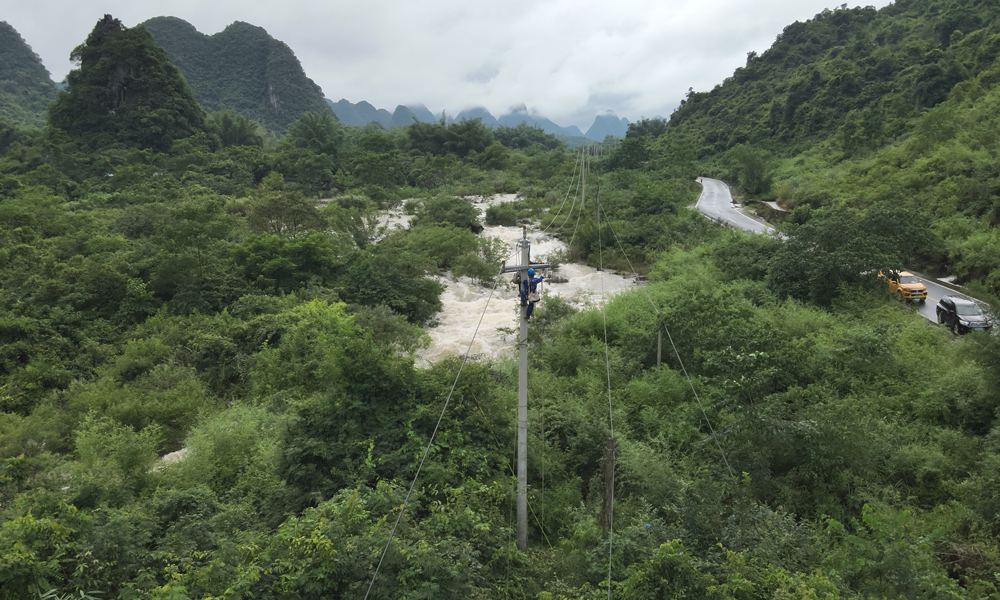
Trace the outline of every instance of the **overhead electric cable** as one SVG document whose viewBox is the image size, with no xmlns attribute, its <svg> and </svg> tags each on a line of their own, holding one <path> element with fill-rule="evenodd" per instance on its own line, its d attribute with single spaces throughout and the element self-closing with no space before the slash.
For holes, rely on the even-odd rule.
<svg viewBox="0 0 1000 600">
<path fill-rule="evenodd" d="M 581 210 L 583 209 L 582 198 L 583 186 L 585 186 L 585 178 L 584 173 L 585 165 L 582 164 L 583 159 L 581 154 L 581 168 L 580 173 L 581 177 L 577 181 L 577 189 L 581 194 Z M 573 208 L 575 205 L 576 196 L 574 196 L 573 202 L 567 215 L 560 227 L 560 229 L 564 228 L 566 224 L 571 217 Z"/>
<path fill-rule="evenodd" d="M 569 197 L 576 179 L 577 171 L 577 163 L 574 161 L 574 171 L 565 196 L 557 212 L 550 221 L 549 225 L 544 228 L 541 233 L 543 234 L 548 231 L 548 230 L 561 213 L 566 201 Z M 575 203 L 575 196 L 574 201 Z"/>
<path fill-rule="evenodd" d="M 644 286 L 638 286 L 642 288 L 648 300 L 657 316 L 661 318 L 658 326 L 663 328 L 666 333 L 682 371 L 686 378 L 702 413 L 728 472 L 731 478 L 735 476 L 728 462 L 727 458 L 716 433 L 712 425 L 702 402 L 693 384 L 692 379 L 688 373 L 666 324 L 662 319 L 662 313 L 655 304 Z M 609 226 L 624 257 L 632 270 L 633 274 L 637 274 L 624 249 L 613 227 L 609 221 Z M 600 207 L 600 203 L 598 201 L 598 211 Z"/>
<path fill-rule="evenodd" d="M 582 207 L 578 214 L 578 218 L 575 225 L 574 230 L 569 243 L 566 247 L 571 247 L 578 229 L 581 216 L 582 218 L 583 211 Z"/>
<path fill-rule="evenodd" d="M 496 288 L 501 278 L 498 277 L 487 299 L 485 307 L 474 332 L 455 379 L 447 397 L 432 434 L 429 440 L 410 486 L 382 553 L 364 598 L 367 599 L 372 589 L 387 552 L 412 493 L 418 478 L 444 416 L 447 408 L 463 369 L 469 357 L 475 339 Z"/>
<path fill-rule="evenodd" d="M 564 228 L 569 219 L 571 218 L 573 210 L 575 206 L 577 195 L 575 194 L 571 203 L 571 205 L 566 217 L 563 222 L 559 227 L 560 231 Z M 577 180 L 577 192 L 579 192 L 580 186 L 581 184 L 579 180 Z"/>
</svg>

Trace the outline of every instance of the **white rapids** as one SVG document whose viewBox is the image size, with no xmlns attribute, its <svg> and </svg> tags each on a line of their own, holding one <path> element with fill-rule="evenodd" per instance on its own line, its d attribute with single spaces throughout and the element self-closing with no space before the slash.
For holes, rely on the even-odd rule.
<svg viewBox="0 0 1000 600">
<path fill-rule="evenodd" d="M 443 309 L 432 318 L 433 325 L 426 329 L 431 339 L 430 346 L 417 352 L 417 365 L 424 367 L 450 356 L 463 356 L 468 350 L 472 356 L 495 357 L 514 352 L 517 342 L 517 331 L 520 306 L 516 288 L 509 282 L 511 275 L 506 275 L 490 298 L 491 288 L 474 283 L 467 276 L 455 280 L 449 272 L 436 278 L 446 286 L 441 298 Z M 543 282 L 540 287 L 543 306 L 546 297 L 559 296 L 577 308 L 605 303 L 612 295 L 633 286 L 632 276 L 623 276 L 573 263 L 562 263 L 554 274 L 558 279 L 566 279 L 565 283 Z M 550 234 L 528 228 L 527 237 L 531 245 L 531 261 L 546 262 L 548 258 L 564 251 L 565 245 Z M 481 236 L 501 238 L 508 246 L 510 255 L 514 256 L 516 241 L 522 238 L 522 227 L 487 226 Z M 514 194 L 474 201 L 475 205 L 483 212 L 492 204 L 514 201 Z M 518 264 L 519 255 L 508 260 L 508 265 Z M 548 280 L 552 273 L 545 273 Z"/>
</svg>

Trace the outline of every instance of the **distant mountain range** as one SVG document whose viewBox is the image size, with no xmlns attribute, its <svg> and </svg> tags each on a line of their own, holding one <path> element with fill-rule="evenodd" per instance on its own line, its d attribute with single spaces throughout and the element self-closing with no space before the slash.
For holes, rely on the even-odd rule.
<svg viewBox="0 0 1000 600">
<path fill-rule="evenodd" d="M 496 118 L 487 109 L 480 107 L 466 109 L 453 116 L 445 114 L 448 123 L 479 118 L 487 126 L 494 128 L 501 125 L 513 127 L 523 123 L 540 128 L 547 133 L 570 138 L 585 138 L 590 140 L 601 141 L 608 135 L 624 137 L 630 123 L 627 118 L 619 118 L 612 110 L 596 117 L 594 122 L 585 134 L 576 126 L 563 127 L 546 118 L 530 113 L 524 104 L 512 108 L 510 112 Z M 353 126 L 363 126 L 374 121 L 387 128 L 404 126 L 415 121 L 422 122 L 437 122 L 441 117 L 435 115 L 422 105 L 410 106 L 398 105 L 392 113 L 384 109 L 378 109 L 364 100 L 354 105 L 345 99 L 336 102 L 326 99 L 327 103 L 343 124 Z"/>
<path fill-rule="evenodd" d="M 56 98 L 57 89 L 40 59 L 12 26 L 5 22 L 0 22 L 0 118 L 18 123 L 39 126 L 44 124 L 48 104 Z"/>
<path fill-rule="evenodd" d="M 423 105 L 397 106 L 392 113 L 363 101 L 353 104 L 343 99 L 337 102 L 324 98 L 321 88 L 307 77 L 296 56 L 286 44 L 272 37 L 261 27 L 237 21 L 212 36 L 200 33 L 193 25 L 177 17 L 159 16 L 140 24 L 152 34 L 156 44 L 164 49 L 174 65 L 180 70 L 202 108 L 208 112 L 231 109 L 262 124 L 267 129 L 282 135 L 290 123 L 305 113 L 332 110 L 343 124 L 360 127 L 375 121 L 386 128 L 401 127 L 414 122 L 435 122 L 441 119 Z M 48 105 L 59 92 L 38 57 L 10 25 L 0 21 L 0 118 L 39 126 L 43 124 Z M 546 118 L 529 112 L 525 105 L 519 105 L 497 119 L 484 107 L 467 108 L 456 115 L 445 114 L 448 123 L 477 118 L 490 127 L 519 125 L 523 122 L 560 137 L 572 145 L 588 140 L 601 141 L 608 135 L 624 138 L 630 122 L 610 111 L 597 117 L 585 134 L 576 126 L 563 127 Z"/>
<path fill-rule="evenodd" d="M 190 23 L 175 17 L 157 17 L 140 24 L 152 34 L 157 45 L 161 46 L 184 76 L 203 109 L 210 112 L 225 109 L 232 109 L 259 122 L 271 131 L 283 132 L 288 124 L 307 112 L 318 112 L 327 110 L 321 88 L 307 77 L 296 56 L 286 44 L 270 36 L 265 29 L 238 20 L 219 33 L 207 35 L 200 33 Z"/>
<path fill-rule="evenodd" d="M 351 126 L 364 126 L 371 122 L 376 122 L 387 128 L 405 126 L 415 121 L 424 122 L 434 122 L 438 120 L 424 105 L 409 106 L 398 105 L 393 113 L 389 113 L 386 109 L 378 109 L 364 100 L 354 105 L 345 99 L 336 102 L 326 99 L 327 104 L 337 116 L 341 123 Z"/>
</svg>

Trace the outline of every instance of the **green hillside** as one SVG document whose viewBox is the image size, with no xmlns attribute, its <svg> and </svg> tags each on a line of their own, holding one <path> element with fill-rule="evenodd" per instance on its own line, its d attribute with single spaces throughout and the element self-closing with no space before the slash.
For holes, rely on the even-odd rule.
<svg viewBox="0 0 1000 600">
<path fill-rule="evenodd" d="M 850 151 L 869 149 L 907 131 L 910 120 L 947 99 L 950 91 L 959 83 L 983 77 L 991 81 L 996 78 L 1000 41 L 997 6 L 976 0 L 900 1 L 877 11 L 873 7 L 827 10 L 808 22 L 788 25 L 764 54 L 749 53 L 746 64 L 710 92 L 690 92 L 669 121 L 678 134 L 698 140 L 700 155 L 716 154 L 743 142 L 760 145 L 787 157 L 844 130 L 846 144 Z"/>
<path fill-rule="evenodd" d="M 268 129 L 277 132 L 284 132 L 289 124 L 307 112 L 324 112 L 329 110 L 320 89 L 304 72 L 297 58 L 286 44 L 274 39 L 263 28 L 237 21 L 214 35 L 203 35 L 187 22 L 175 17 L 157 17 L 140 24 L 152 33 L 156 43 L 166 50 L 171 60 L 181 71 L 202 107 L 209 112 L 230 109 L 261 123 Z"/>
<path fill-rule="evenodd" d="M 0 22 L 0 118 L 12 122 L 38 126 L 43 124 L 48 104 L 55 99 L 57 90 L 40 59 L 20 36 L 17 31 L 6 22 Z"/>
<path fill-rule="evenodd" d="M 1000 240 L 993 227 L 1000 222 L 1000 174 L 996 167 L 1000 145 L 996 107 L 1000 99 L 1000 8 L 994 3 L 963 0 L 902 1 L 879 10 L 864 8 L 827 10 L 807 22 L 788 25 L 766 53 L 748 56 L 747 64 L 709 92 L 690 92 L 664 126 L 649 121 L 633 124 L 628 142 L 632 165 L 680 154 L 702 161 L 703 172 L 717 174 L 739 185 L 740 192 L 751 198 L 775 199 L 787 208 L 803 207 L 791 216 L 788 227 L 807 221 L 811 210 L 834 206 L 861 208 L 882 204 L 904 209 L 915 218 L 913 236 L 920 244 L 907 263 L 938 275 L 955 274 L 961 282 L 987 286 L 989 293 L 1000 294 Z"/>
<path fill-rule="evenodd" d="M 60 92 L 56 102 L 50 106 L 49 123 L 91 148 L 132 147 L 162 151 L 169 150 L 174 141 L 205 130 L 205 116 L 177 68 L 171 64 L 163 50 L 155 45 L 149 32 L 140 27 L 126 28 L 109 14 L 97 23 L 85 43 L 74 49 L 72 56 L 81 66 L 69 73 L 67 92 Z"/>
<path fill-rule="evenodd" d="M 148 32 L 105 16 L 75 52 L 81 63 L 41 129 L 0 126 L 0 600 L 205 599 L 677 600 L 998 600 L 1000 590 L 1000 336 L 984 330 L 956 336 L 892 298 L 877 273 L 907 264 L 977 265 L 992 277 L 990 211 L 1000 99 L 986 69 L 956 84 L 935 106 L 914 104 L 886 121 L 886 140 L 862 149 L 845 145 L 843 123 L 800 132 L 797 111 L 786 134 L 715 147 L 699 134 L 712 120 L 686 103 L 675 122 L 640 121 L 625 139 L 584 156 L 534 126 L 487 128 L 480 120 L 419 122 L 396 128 L 344 126 L 330 111 L 305 113 L 274 144 L 264 144 L 253 123 L 234 112 L 213 113 L 207 125 L 190 89 Z M 637 284 L 612 295 L 563 300 L 548 284 L 528 326 L 528 548 L 515 544 L 515 445 L 519 379 L 514 328 L 494 328 L 508 353 L 448 358 L 420 368 L 417 355 L 446 317 L 479 317 L 500 307 L 513 326 L 520 302 L 500 266 L 515 249 L 479 230 L 480 220 L 522 231 L 536 244 L 554 235 L 566 245 L 548 261 L 601 268 L 584 277 L 590 290 L 626 276 Z M 690 209 L 708 172 L 792 207 L 780 236 L 754 236 L 724 229 Z M 414 214 L 406 230 L 381 227 L 388 208 Z M 479 215 L 470 197 L 516 194 Z M 454 336 L 469 349 L 483 322 Z M 877 98 L 907 97 L 901 88 Z"/>
</svg>

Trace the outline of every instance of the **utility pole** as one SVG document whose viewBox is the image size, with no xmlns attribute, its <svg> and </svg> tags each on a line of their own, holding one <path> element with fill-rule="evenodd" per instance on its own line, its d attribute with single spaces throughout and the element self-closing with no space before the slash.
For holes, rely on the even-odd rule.
<svg viewBox="0 0 1000 600">
<path fill-rule="evenodd" d="M 600 180 L 598 179 L 597 189 L 596 194 L 596 200 L 597 204 L 595 216 L 595 224 L 600 226 L 600 207 L 599 200 L 600 184 Z"/>
<path fill-rule="evenodd" d="M 520 310 L 518 399 L 517 422 L 517 495 L 516 502 L 517 524 L 517 548 L 522 551 L 527 550 L 527 428 L 528 423 L 527 372 L 527 359 L 528 353 L 527 340 L 528 322 L 526 305 L 521 305 Z M 526 236 L 526 226 L 523 226 L 523 238 L 517 242 L 520 252 L 520 264 L 516 266 L 502 266 L 501 273 L 519 272 L 519 286 L 524 286 L 529 276 L 527 272 L 529 268 L 541 270 L 551 268 L 551 265 L 542 263 L 534 264 L 530 263 L 530 244 Z M 519 288 L 519 298 L 522 293 Z"/>
<path fill-rule="evenodd" d="M 661 366 L 662 348 L 662 329 L 658 329 L 658 333 L 657 356 L 657 360 L 656 365 L 658 369 Z"/>
<path fill-rule="evenodd" d="M 663 314 L 658 311 L 656 324 L 658 334 L 657 353 L 657 360 L 656 365 L 658 369 L 661 365 L 662 349 L 662 345 L 663 325 L 662 327 Z"/>
<path fill-rule="evenodd" d="M 516 504 L 517 520 L 517 545 L 520 551 L 527 551 L 527 420 L 528 416 L 527 391 L 527 359 L 528 353 L 527 340 L 528 321 L 526 316 L 527 306 L 521 305 L 520 311 L 518 400 L 517 421 L 517 475 L 518 479 Z M 525 267 L 530 263 L 530 243 L 526 240 L 526 226 L 521 243 L 521 265 Z M 525 269 L 521 273 L 521 287 L 525 285 L 525 279 L 529 277 Z"/>
<path fill-rule="evenodd" d="M 586 175 L 586 150 L 581 152 L 581 209 L 585 208 Z"/>
</svg>

